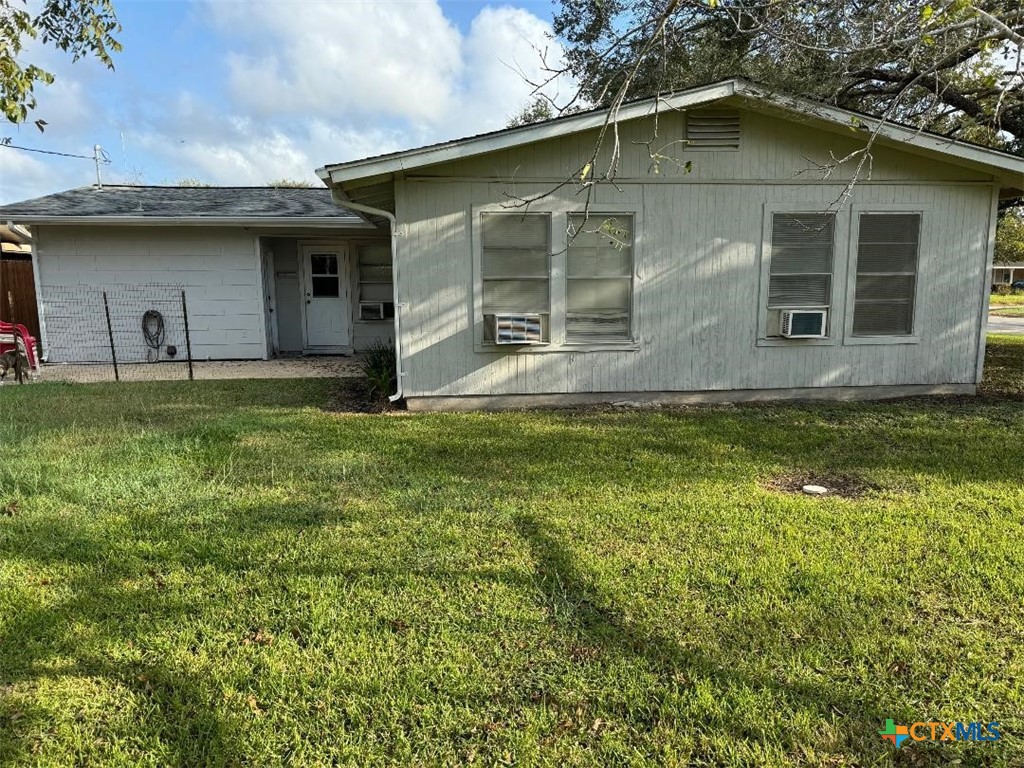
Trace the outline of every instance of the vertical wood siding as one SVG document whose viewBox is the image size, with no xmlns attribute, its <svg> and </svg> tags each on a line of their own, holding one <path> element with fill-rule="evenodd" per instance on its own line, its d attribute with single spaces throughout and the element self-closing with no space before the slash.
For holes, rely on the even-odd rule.
<svg viewBox="0 0 1024 768">
<path fill-rule="evenodd" d="M 12 260 L 0 258 L 0 320 L 25 325 L 37 340 L 41 340 L 32 262 L 28 260 Z"/>
<path fill-rule="evenodd" d="M 640 349 L 633 351 L 571 352 L 475 351 L 471 226 L 472 205 L 507 201 L 511 183 L 500 178 L 515 168 L 520 178 L 557 176 L 571 168 L 592 148 L 586 135 L 552 140 L 521 149 L 432 168 L 422 176 L 449 176 L 447 181 L 408 177 L 397 187 L 396 204 L 399 224 L 400 296 L 408 305 L 402 317 L 406 393 L 410 396 L 704 390 L 960 383 L 975 382 L 992 187 L 990 177 L 892 150 L 877 150 L 871 179 L 856 185 L 851 203 L 859 205 L 921 205 L 926 211 L 920 252 L 917 344 L 843 344 L 844 317 L 833 317 L 837 343 L 826 345 L 757 346 L 764 206 L 773 203 L 826 208 L 843 190 L 842 183 L 772 184 L 773 179 L 791 182 L 812 158 L 826 159 L 857 147 L 856 140 L 745 112 L 740 151 L 693 153 L 693 173 L 666 171 L 655 178 L 647 174 L 649 159 L 625 135 L 622 177 L 643 176 L 647 179 L 598 188 L 597 203 L 641 206 L 643 223 L 639 228 L 633 317 Z M 542 203 L 569 210 L 582 204 L 574 189 L 565 189 Z M 834 297 L 848 285 L 847 242 L 839 242 L 843 273 L 836 272 Z M 514 185 L 518 196 L 545 192 L 550 185 L 525 181 Z M 682 123 L 662 127 L 668 141 Z"/>
</svg>

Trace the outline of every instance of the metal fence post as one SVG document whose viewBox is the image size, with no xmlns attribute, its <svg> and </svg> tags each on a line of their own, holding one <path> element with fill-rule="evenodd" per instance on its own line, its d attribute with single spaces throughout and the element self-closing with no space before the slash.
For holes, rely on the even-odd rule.
<svg viewBox="0 0 1024 768">
<path fill-rule="evenodd" d="M 191 348 L 189 324 L 185 291 L 181 290 L 181 298 L 186 346 L 186 350 L 188 366 L 188 377 L 191 382 L 194 378 L 192 353 Z"/>
<path fill-rule="evenodd" d="M 119 373 L 115 346 L 108 300 L 106 291 L 103 291 L 103 297 L 108 335 L 115 377 L 115 381 L 119 382 Z"/>
</svg>

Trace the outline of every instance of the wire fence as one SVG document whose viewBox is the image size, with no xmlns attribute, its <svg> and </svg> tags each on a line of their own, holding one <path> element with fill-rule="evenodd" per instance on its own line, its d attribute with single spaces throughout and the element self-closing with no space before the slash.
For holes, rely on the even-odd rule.
<svg viewBox="0 0 1024 768">
<path fill-rule="evenodd" d="M 193 367 L 186 295 L 180 284 L 151 284 L 139 286 L 116 285 L 102 289 L 83 286 L 48 287 L 43 310 L 47 341 L 47 362 L 39 375 L 40 379 L 85 382 L 193 379 Z"/>
</svg>

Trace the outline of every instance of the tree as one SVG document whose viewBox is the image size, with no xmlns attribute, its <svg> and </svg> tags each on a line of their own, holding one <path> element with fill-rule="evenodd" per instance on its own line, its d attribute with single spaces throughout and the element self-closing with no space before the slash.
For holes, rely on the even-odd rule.
<svg viewBox="0 0 1024 768">
<path fill-rule="evenodd" d="M 533 101 L 526 105 L 517 113 L 509 118 L 505 127 L 512 128 L 522 126 L 551 119 L 555 116 L 555 110 L 548 99 L 538 96 Z"/>
<path fill-rule="evenodd" d="M 112 54 L 120 52 L 123 46 L 113 36 L 121 31 L 111 0 L 46 0 L 35 15 L 29 12 L 26 0 L 0 0 L 0 96 L 4 116 L 12 123 L 24 122 L 37 102 L 33 91 L 38 83 L 51 84 L 55 78 L 51 73 L 36 65 L 22 62 L 21 55 L 28 40 L 35 39 L 72 55 L 74 61 L 93 55 L 108 67 L 113 68 Z M 46 122 L 41 119 L 34 121 L 39 130 L 44 130 Z"/>
<path fill-rule="evenodd" d="M 280 178 L 282 179 L 273 180 L 267 183 L 266 187 L 279 188 L 311 188 L 315 186 L 311 182 L 304 180 L 300 180 L 285 178 Z"/>
<path fill-rule="evenodd" d="M 804 0 L 560 0 L 554 28 L 566 47 L 567 66 L 548 70 L 552 78 L 568 72 L 581 84 L 569 105 L 587 102 L 615 108 L 625 101 L 734 76 L 743 76 L 768 86 L 872 114 L 887 121 L 898 121 L 1024 154 L 1024 70 L 1021 50 L 1024 45 L 1024 9 L 1019 0 L 835 0 L 823 3 Z"/>
<path fill-rule="evenodd" d="M 1016 211 L 1007 211 L 999 220 L 997 228 L 994 259 L 996 263 L 1024 263 L 1024 216 Z"/>
<path fill-rule="evenodd" d="M 173 186 L 184 188 L 209 188 L 213 186 L 211 184 L 195 177 L 185 177 L 174 182 Z"/>
</svg>

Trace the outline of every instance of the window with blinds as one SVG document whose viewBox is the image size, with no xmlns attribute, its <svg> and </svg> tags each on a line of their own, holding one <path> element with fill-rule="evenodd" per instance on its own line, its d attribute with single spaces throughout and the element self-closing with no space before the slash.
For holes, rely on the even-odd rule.
<svg viewBox="0 0 1024 768">
<path fill-rule="evenodd" d="M 359 316 L 361 320 L 382 320 L 394 318 L 393 280 L 390 248 L 386 245 L 363 245 L 358 250 L 358 285 L 360 308 Z"/>
<path fill-rule="evenodd" d="M 835 216 L 831 214 L 799 213 L 774 213 L 772 223 L 769 275 L 768 310 L 797 308 L 829 309 L 831 302 L 835 228 Z"/>
<path fill-rule="evenodd" d="M 920 227 L 920 213 L 863 213 L 859 218 L 853 324 L 853 336 L 886 336 L 909 335 L 913 332 L 914 299 L 918 266 Z"/>
<path fill-rule="evenodd" d="M 486 341 L 494 341 L 494 315 L 499 314 L 541 314 L 544 339 L 548 338 L 547 319 L 550 314 L 550 218 L 548 214 L 482 213 L 481 218 L 481 267 L 483 311 Z"/>
<path fill-rule="evenodd" d="M 630 338 L 633 261 L 633 216 L 592 214 L 588 218 L 583 215 L 569 215 L 570 241 L 567 254 L 566 319 L 566 340 L 571 343 L 611 341 L 622 341 Z"/>
</svg>

